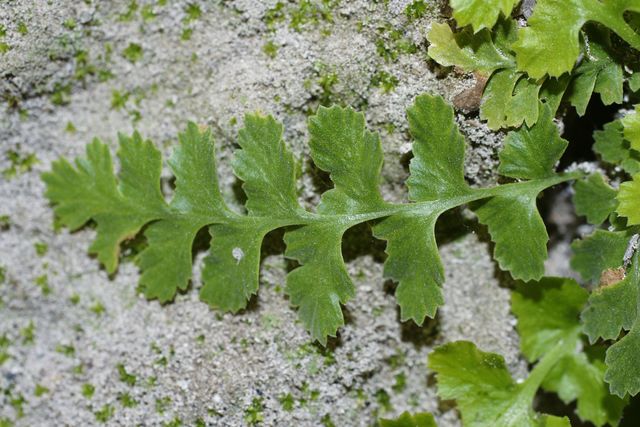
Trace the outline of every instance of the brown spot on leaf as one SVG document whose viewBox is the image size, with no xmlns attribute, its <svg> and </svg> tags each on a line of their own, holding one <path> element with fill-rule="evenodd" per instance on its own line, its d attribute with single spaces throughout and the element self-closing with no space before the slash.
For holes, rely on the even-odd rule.
<svg viewBox="0 0 640 427">
<path fill-rule="evenodd" d="M 599 283 L 599 287 L 606 287 L 614 285 L 622 281 L 625 277 L 625 270 L 622 266 L 617 268 L 613 268 L 605 270 L 601 275 Z"/>
</svg>

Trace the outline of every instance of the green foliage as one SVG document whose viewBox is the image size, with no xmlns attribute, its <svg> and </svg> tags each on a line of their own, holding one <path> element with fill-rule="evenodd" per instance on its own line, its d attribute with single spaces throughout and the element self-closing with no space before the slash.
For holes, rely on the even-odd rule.
<svg viewBox="0 0 640 427">
<path fill-rule="evenodd" d="M 617 191 L 605 183 L 601 174 L 594 174 L 585 180 L 576 182 L 574 199 L 577 213 L 585 215 L 590 222 L 598 226 L 609 219 L 608 230 L 597 229 L 593 234 L 573 243 L 574 256 L 571 264 L 585 279 L 598 284 L 589 298 L 589 302 L 582 315 L 585 331 L 593 343 L 599 338 L 615 341 L 606 351 L 604 380 L 609 383 L 611 392 L 621 397 L 627 394 L 634 395 L 640 391 L 640 361 L 637 350 L 640 343 L 638 322 L 638 287 L 640 283 L 638 260 L 637 235 L 640 222 L 640 191 L 638 171 L 638 153 L 634 147 L 637 136 L 637 112 L 633 112 L 621 119 L 605 125 L 602 131 L 595 132 L 595 150 L 605 162 L 615 165 L 628 174 L 636 174 L 632 180 L 621 183 Z M 629 331 L 619 339 L 622 331 Z"/>
<path fill-rule="evenodd" d="M 621 267 L 630 236 L 627 232 L 602 230 L 598 229 L 592 234 L 582 239 L 574 241 L 572 245 L 574 255 L 571 261 L 571 265 L 574 270 L 578 271 L 585 280 L 597 283 L 602 272 L 609 269 Z"/>
<path fill-rule="evenodd" d="M 428 413 L 419 413 L 411 415 L 407 412 L 403 412 L 397 419 L 381 419 L 379 422 L 380 427 L 436 427 L 435 419 L 432 414 Z"/>
<path fill-rule="evenodd" d="M 622 330 L 629 332 L 607 349 L 605 362 L 607 366 L 605 379 L 610 385 L 611 392 L 621 397 L 628 393 L 634 395 L 640 391 L 640 354 L 638 350 L 640 346 L 640 319 L 638 315 L 640 308 L 638 304 L 640 292 L 640 254 L 636 252 L 626 273 L 626 277 L 620 282 L 600 287 L 593 292 L 589 300 L 589 304 L 583 313 L 584 329 L 593 343 L 597 338 L 617 340 Z"/>
<path fill-rule="evenodd" d="M 115 413 L 115 411 L 114 407 L 108 404 L 104 404 L 102 408 L 94 413 L 96 420 L 97 421 L 101 423 L 106 423 L 112 418 Z"/>
<path fill-rule="evenodd" d="M 521 383 L 516 383 L 509 374 L 503 357 L 497 354 L 484 352 L 478 349 L 473 343 L 466 341 L 458 341 L 440 346 L 429 355 L 428 367 L 436 373 L 438 394 L 442 399 L 455 400 L 465 426 L 470 427 L 492 425 L 506 427 L 539 426 L 570 426 L 569 420 L 535 413 L 531 407 L 533 398 L 541 382 L 553 365 L 553 361 L 545 358 L 545 364 L 539 363 L 526 380 Z"/>
<path fill-rule="evenodd" d="M 179 289 L 186 289 L 192 274 L 192 243 L 198 231 L 207 226 L 213 239 L 202 273 L 201 299 L 214 307 L 234 312 L 244 308 L 250 296 L 258 291 L 260 246 L 266 233 L 285 226 L 286 256 L 300 265 L 288 274 L 286 292 L 312 336 L 323 344 L 344 323 L 341 307 L 356 292 L 342 259 L 341 242 L 344 232 L 359 223 L 375 220 L 373 235 L 388 242 L 384 276 L 399 282 L 396 293 L 403 321 L 410 319 L 421 325 L 426 316 L 433 317 L 442 300 L 441 288 L 444 277 L 433 230 L 438 217 L 447 210 L 472 202 L 480 221 L 489 227 L 499 265 L 517 279 L 534 280 L 542 277 L 548 236 L 536 206 L 536 196 L 547 187 L 578 177 L 580 173 L 556 175 L 552 169 L 567 144 L 559 138 L 548 111 L 538 125 L 512 132 L 502 157 L 501 169 L 506 175 L 526 180 L 490 188 L 472 188 L 464 182 L 464 140 L 454 121 L 453 111 L 440 97 L 420 96 L 408 111 L 409 128 L 415 141 L 408 182 L 410 204 L 393 204 L 383 201 L 378 188 L 383 155 L 378 135 L 367 130 L 363 115 L 345 107 L 320 108 L 309 120 L 311 157 L 317 167 L 329 173 L 334 187 L 323 194 L 315 213 L 304 210 L 297 202 L 296 162 L 282 139 L 282 126 L 271 117 L 248 115 L 240 132 L 233 169 L 247 195 L 246 214 L 238 214 L 226 206 L 218 186 L 212 134 L 190 123 L 168 163 L 176 179 L 175 193 L 168 203 L 160 189 L 161 153 L 136 132 L 131 138 L 120 135 L 120 172 L 116 177 L 108 147 L 96 139 L 87 148 L 87 157 L 77 159 L 74 166 L 64 159 L 54 162 L 52 171 L 43 174 L 48 196 L 61 223 L 73 230 L 92 220 L 97 224 L 97 238 L 89 249 L 111 274 L 117 269 L 120 243 L 136 235 L 144 225 L 148 245 L 135 260 L 142 271 L 139 285 L 147 297 L 170 301 Z M 545 160 L 538 160 L 534 153 L 540 145 L 547 147 Z"/>
<path fill-rule="evenodd" d="M 136 63 L 142 58 L 143 54 L 143 50 L 142 46 L 136 43 L 129 43 L 129 45 L 123 50 L 122 54 L 125 59 L 132 63 Z"/>
<path fill-rule="evenodd" d="M 538 119 L 539 109 L 537 103 L 538 99 L 546 100 L 554 114 L 568 82 L 566 79 L 543 79 L 536 81 L 530 79 L 523 73 L 516 70 L 515 56 L 511 47 L 516 38 L 516 22 L 510 19 L 503 19 L 498 22 L 493 33 L 486 28 L 474 34 L 469 26 L 454 34 L 447 24 L 434 23 L 427 36 L 431 44 L 428 51 L 431 58 L 445 66 L 456 66 L 470 72 L 475 72 L 486 75 L 489 79 L 484 91 L 479 115 L 492 130 L 506 127 L 518 127 L 524 122 L 531 127 Z"/>
<path fill-rule="evenodd" d="M 453 9 L 453 16 L 460 27 L 471 25 L 476 33 L 484 28 L 491 29 L 495 24 L 501 13 L 505 16 L 509 16 L 513 8 L 520 0 L 451 0 L 450 4 Z"/>
<path fill-rule="evenodd" d="M 599 173 L 594 173 L 584 179 L 576 181 L 574 185 L 575 194 L 573 198 L 575 209 L 578 214 L 586 217 L 588 222 L 595 225 L 602 224 L 616 208 L 618 204 L 616 197 L 617 192 L 605 182 L 603 175 Z"/>
<path fill-rule="evenodd" d="M 640 174 L 636 174 L 631 181 L 628 181 L 621 184 L 617 198 L 619 205 L 617 211 L 620 215 L 627 217 L 629 225 L 636 225 L 640 224 Z"/>
<path fill-rule="evenodd" d="M 498 171 L 501 175 L 519 179 L 537 179 L 549 177 L 555 175 L 554 166 L 566 149 L 568 142 L 560 137 L 556 126 L 553 122 L 551 112 L 548 106 L 540 105 L 539 125 L 531 127 L 526 126 L 518 132 L 510 132 L 504 140 L 504 147 L 500 154 L 501 161 Z"/>
<path fill-rule="evenodd" d="M 520 126 L 523 122 L 530 126 L 538 120 L 537 99 L 547 103 L 553 115 L 563 99 L 575 107 L 579 115 L 583 115 L 592 93 L 598 93 L 605 105 L 622 102 L 624 75 L 620 55 L 612 47 L 610 30 L 604 26 L 590 24 L 583 27 L 584 21 L 577 28 L 582 31 L 583 39 L 580 43 L 576 34 L 575 43 L 576 54 L 571 58 L 567 55 L 549 55 L 548 49 L 566 44 L 570 39 L 554 33 L 555 27 L 544 30 L 547 21 L 551 21 L 560 28 L 567 29 L 570 25 L 556 18 L 555 9 L 562 9 L 562 16 L 571 21 L 581 3 L 601 3 L 596 0 L 572 0 L 568 3 L 558 0 L 538 1 L 534 14 L 529 21 L 530 27 L 518 30 L 515 21 L 507 17 L 498 19 L 501 10 L 506 16 L 513 6 L 513 0 L 492 0 L 491 5 L 475 0 L 450 0 L 454 15 L 459 25 L 466 27 L 455 33 L 445 24 L 433 24 L 427 37 L 430 41 L 429 56 L 442 65 L 459 67 L 466 71 L 482 74 L 489 78 L 483 94 L 480 115 L 492 129 Z M 625 8 L 612 1 L 601 7 L 610 19 L 605 24 L 615 30 L 619 28 L 616 13 L 609 9 Z M 564 61 L 569 61 L 571 74 L 548 72 L 539 72 L 539 67 L 552 67 Z M 552 39 L 534 43 L 528 39 L 540 33 Z M 583 58 L 578 67 L 572 70 L 579 52 Z M 554 11 L 548 16 L 550 7 Z"/>
<path fill-rule="evenodd" d="M 594 132 L 594 151 L 600 156 L 603 161 L 614 165 L 618 165 L 627 173 L 633 175 L 640 172 L 640 152 L 631 148 L 631 143 L 625 138 L 624 134 L 625 126 L 621 120 L 615 120 L 615 121 L 605 124 L 603 130 Z"/>
<path fill-rule="evenodd" d="M 624 130 L 623 132 L 624 138 L 630 142 L 630 148 L 636 150 L 640 150 L 640 105 L 636 105 L 635 109 L 632 113 L 628 114 L 621 120 Z"/>
<path fill-rule="evenodd" d="M 597 22 L 609 28 L 629 44 L 636 49 L 640 49 L 640 37 L 626 21 L 624 15 L 626 11 L 640 12 L 640 3 L 633 0 L 612 0 L 604 2 L 597 0 L 539 0 L 536 4 L 533 15 L 528 19 L 527 26 L 519 31 L 517 42 L 513 46 L 517 60 L 518 69 L 525 71 L 534 79 L 542 78 L 547 74 L 553 77 L 557 77 L 572 70 L 580 53 L 580 31 L 586 22 Z"/>
<path fill-rule="evenodd" d="M 537 413 L 532 409 L 533 400 L 539 388 L 556 393 L 567 404 L 576 401 L 576 413 L 584 421 L 588 421 L 599 427 L 607 424 L 616 425 L 621 417 L 625 401 L 609 394 L 603 379 L 604 371 L 603 354 L 594 349 L 583 347 L 581 337 L 580 312 L 589 294 L 571 279 L 553 278 L 544 278 L 539 282 L 519 283 L 512 295 L 512 309 L 518 320 L 517 328 L 520 335 L 522 352 L 535 367 L 524 381 L 516 382 L 512 379 L 501 356 L 479 350 L 474 344 L 464 341 L 453 342 L 437 348 L 429 357 L 429 368 L 435 372 L 438 383 L 438 395 L 444 399 L 455 399 L 465 426 L 570 426 L 568 419 Z"/>
<path fill-rule="evenodd" d="M 588 293 L 571 279 L 555 278 L 545 278 L 537 283 L 519 284 L 512 296 L 512 309 L 518 320 L 517 328 L 521 339 L 521 351 L 531 363 L 541 360 L 545 355 L 554 351 L 554 347 L 560 346 L 564 352 L 556 361 L 556 365 L 549 372 L 541 384 L 543 389 L 557 393 L 566 404 L 577 401 L 576 413 L 584 421 L 589 421 L 598 426 L 608 423 L 616 425 L 621 416 L 625 402 L 609 394 L 608 389 L 603 379 L 605 368 L 602 352 L 597 349 L 583 349 L 579 319 L 580 313 L 588 298 Z"/>
<path fill-rule="evenodd" d="M 127 372 L 125 366 L 121 363 L 117 365 L 117 368 L 120 380 L 129 386 L 134 386 L 136 383 L 136 376 L 131 374 Z"/>
</svg>

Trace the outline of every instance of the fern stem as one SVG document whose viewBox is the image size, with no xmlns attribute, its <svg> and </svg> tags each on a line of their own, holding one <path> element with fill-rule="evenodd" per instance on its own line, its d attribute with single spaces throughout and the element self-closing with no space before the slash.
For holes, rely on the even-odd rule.
<svg viewBox="0 0 640 427">
<path fill-rule="evenodd" d="M 540 386 L 551 370 L 566 354 L 572 351 L 576 347 L 573 345 L 567 345 L 566 340 L 560 340 L 557 344 L 548 351 L 544 355 L 538 362 L 522 385 L 522 399 L 531 402 Z"/>
<path fill-rule="evenodd" d="M 549 187 L 565 182 L 579 178 L 585 174 L 580 171 L 571 172 L 546 178 L 522 182 L 509 183 L 488 188 L 478 188 L 459 196 L 443 199 L 412 203 L 392 204 L 385 204 L 375 211 L 345 214 L 328 214 L 318 215 L 310 213 L 295 219 L 284 219 L 279 223 L 281 227 L 286 226 L 306 225 L 325 222 L 339 223 L 344 224 L 346 228 L 368 221 L 379 219 L 397 214 L 423 215 L 427 216 L 438 215 L 446 211 L 465 204 L 495 196 L 510 194 L 519 191 L 523 193 L 538 193 Z M 266 216 L 265 220 L 274 221 Z"/>
</svg>

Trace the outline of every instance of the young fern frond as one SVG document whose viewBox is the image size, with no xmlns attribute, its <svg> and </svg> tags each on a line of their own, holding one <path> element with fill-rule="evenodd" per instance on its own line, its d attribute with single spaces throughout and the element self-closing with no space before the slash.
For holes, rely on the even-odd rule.
<svg viewBox="0 0 640 427">
<path fill-rule="evenodd" d="M 605 162 L 619 166 L 621 171 L 634 176 L 632 180 L 621 183 L 617 190 L 608 185 L 601 174 L 597 173 L 575 183 L 574 203 L 578 214 L 585 216 L 589 222 L 599 227 L 608 219 L 610 226 L 606 229 L 596 229 L 594 233 L 574 242 L 572 246 L 574 253 L 571 264 L 585 279 L 598 285 L 590 295 L 588 304 L 582 315 L 585 332 L 592 342 L 601 339 L 617 341 L 607 349 L 606 360 L 607 371 L 604 378 L 610 385 L 611 391 L 620 396 L 627 394 L 636 395 L 640 390 L 640 358 L 637 350 L 640 346 L 640 264 L 637 241 L 640 230 L 640 177 L 638 173 L 640 163 L 638 150 L 640 146 L 638 112 L 633 112 L 621 119 L 605 125 L 603 130 L 595 132 L 595 150 Z M 627 334 L 618 339 L 624 330 Z"/>
<path fill-rule="evenodd" d="M 315 213 L 303 209 L 297 202 L 294 159 L 282 138 L 282 126 L 271 117 L 248 115 L 238 141 L 240 148 L 233 163 L 234 174 L 242 180 L 247 199 L 247 214 L 239 214 L 227 208 L 218 186 L 212 133 L 200 130 L 190 122 L 168 164 L 176 178 L 175 195 L 168 203 L 160 191 L 161 155 L 153 145 L 136 134 L 131 138 L 120 136 L 120 172 L 116 178 L 107 146 L 97 140 L 88 146 L 86 158 L 76 159 L 75 166 L 64 159 L 54 162 L 52 171 L 43 175 L 49 197 L 61 222 L 74 230 L 91 220 L 97 222 L 97 237 L 89 252 L 95 253 L 110 274 L 116 270 L 120 243 L 136 234 L 148 223 L 144 234 L 149 243 L 136 260 L 142 272 L 140 282 L 146 296 L 164 302 L 172 299 L 178 289 L 186 289 L 192 273 L 192 243 L 199 230 L 208 226 L 212 239 L 202 274 L 201 299 L 216 308 L 234 312 L 244 308 L 250 296 L 258 291 L 260 247 L 266 233 L 285 226 L 286 257 L 297 260 L 300 266 L 288 274 L 286 291 L 311 335 L 323 344 L 344 323 L 341 306 L 356 293 L 342 258 L 341 239 L 346 230 L 363 222 L 377 220 L 372 230 L 377 237 L 388 241 L 384 275 L 399 282 L 396 294 L 403 320 L 413 319 L 419 325 L 443 303 L 441 288 L 444 278 L 434 234 L 435 222 L 444 211 L 473 202 L 480 222 L 487 225 L 492 238 L 498 263 L 517 279 L 530 280 L 542 277 L 548 236 L 536 206 L 536 196 L 546 188 L 577 177 L 581 173 L 557 174 L 552 170 L 567 144 L 559 137 L 548 107 L 543 107 L 539 124 L 510 133 L 502 156 L 501 172 L 520 181 L 489 188 L 472 188 L 465 182 L 463 167 L 465 142 L 455 123 L 452 109 L 439 97 L 421 95 L 407 112 L 414 144 L 408 184 L 411 203 L 394 204 L 384 201 L 378 189 L 383 156 L 379 137 L 366 129 L 364 115 L 346 107 L 321 108 L 309 121 L 311 157 L 317 166 L 329 173 L 335 187 L 324 193 Z M 542 159 L 535 154 L 543 147 L 546 154 Z"/>
<path fill-rule="evenodd" d="M 438 394 L 445 399 L 455 399 L 465 426 L 499 426 L 504 427 L 537 426 L 570 426 L 569 419 L 534 412 L 532 405 L 536 392 L 541 388 L 549 392 L 555 392 L 567 405 L 576 400 L 576 413 L 584 421 L 588 421 L 597 426 L 616 425 L 621 417 L 626 401 L 610 394 L 603 379 L 605 369 L 602 352 L 597 348 L 588 347 L 583 343 L 579 316 L 589 294 L 571 279 L 546 277 L 538 282 L 519 283 L 512 295 L 512 309 L 518 320 L 517 327 L 521 340 L 521 350 L 530 363 L 535 363 L 534 368 L 523 382 L 514 382 L 501 355 L 481 351 L 472 342 L 462 341 L 450 343 L 440 347 L 430 354 L 428 363 L 431 370 L 435 371 L 438 384 Z"/>
<path fill-rule="evenodd" d="M 598 93 L 604 104 L 622 103 L 625 74 L 626 45 L 618 42 L 615 33 L 635 49 L 640 49 L 640 36 L 632 21 L 627 22 L 626 16 L 640 11 L 640 1 L 634 0 L 538 0 L 526 27 L 522 28 L 509 16 L 516 2 L 509 0 L 449 0 L 459 31 L 454 32 L 446 23 L 433 23 L 427 36 L 430 43 L 429 56 L 441 65 L 458 67 L 483 76 L 487 83 L 483 90 L 480 116 L 491 129 L 517 127 L 524 123 L 531 126 L 538 119 L 537 100 L 542 100 L 549 105 L 554 114 L 563 100 L 573 105 L 580 116 L 584 115 L 592 94 Z M 636 86 L 629 78 L 630 87 Z"/>
</svg>

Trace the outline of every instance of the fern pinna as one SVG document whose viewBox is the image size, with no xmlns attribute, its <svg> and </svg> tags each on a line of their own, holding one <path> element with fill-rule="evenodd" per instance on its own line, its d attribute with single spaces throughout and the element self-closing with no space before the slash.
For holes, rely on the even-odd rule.
<svg viewBox="0 0 640 427">
<path fill-rule="evenodd" d="M 346 107 L 321 108 L 309 121 L 311 157 L 319 168 L 329 173 L 334 187 L 323 194 L 315 213 L 302 208 L 297 200 L 295 160 L 282 139 L 282 125 L 271 117 L 247 115 L 239 136 L 233 169 L 247 195 L 246 214 L 237 213 L 226 206 L 218 186 L 213 135 L 190 122 L 168 164 L 176 178 L 175 194 L 168 203 L 160 188 L 161 152 L 135 132 L 131 138 L 120 135 L 120 172 L 115 176 L 108 146 L 96 139 L 87 148 L 86 158 L 78 158 L 74 165 L 61 158 L 43 178 L 57 217 L 72 230 L 92 220 L 97 224 L 97 236 L 90 249 L 110 274 L 117 269 L 120 244 L 147 226 L 144 232 L 148 245 L 136 259 L 141 271 L 140 284 L 146 296 L 163 302 L 171 300 L 179 289 L 186 289 L 192 274 L 192 243 L 198 231 L 207 226 L 212 237 L 202 273 L 201 299 L 213 307 L 234 312 L 242 309 L 258 288 L 261 241 L 268 232 L 285 226 L 286 257 L 296 260 L 300 265 L 288 274 L 286 292 L 312 336 L 323 344 L 344 323 L 341 307 L 356 292 L 342 259 L 341 242 L 344 231 L 362 222 L 373 221 L 373 235 L 387 242 L 384 276 L 398 282 L 396 295 L 403 321 L 411 319 L 420 325 L 427 316 L 433 317 L 444 300 L 441 291 L 444 275 L 434 235 L 435 222 L 443 212 L 471 202 L 480 222 L 486 225 L 495 244 L 495 257 L 502 269 L 510 271 L 514 278 L 528 281 L 542 278 L 548 236 L 536 206 L 536 197 L 546 188 L 580 176 L 579 172 L 556 174 L 554 166 L 568 144 L 558 136 L 549 108 L 540 104 L 540 118 L 535 125 L 510 132 L 500 155 L 500 174 L 515 181 L 490 188 L 473 188 L 465 182 L 463 169 L 465 142 L 454 120 L 453 110 L 438 96 L 420 95 L 408 110 L 409 127 L 414 141 L 408 186 L 411 203 L 395 204 L 385 201 L 378 190 L 383 157 L 379 136 L 366 129 L 364 115 Z"/>
</svg>

